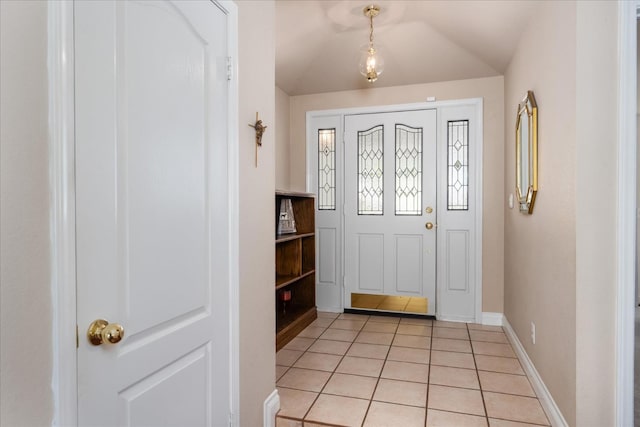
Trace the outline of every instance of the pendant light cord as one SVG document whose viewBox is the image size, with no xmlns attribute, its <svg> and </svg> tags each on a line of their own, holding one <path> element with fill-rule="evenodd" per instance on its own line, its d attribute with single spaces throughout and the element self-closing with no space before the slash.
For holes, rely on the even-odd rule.
<svg viewBox="0 0 640 427">
<path fill-rule="evenodd" d="M 371 14 L 369 15 L 370 19 L 370 41 L 369 45 L 370 49 L 373 48 L 373 15 Z"/>
</svg>

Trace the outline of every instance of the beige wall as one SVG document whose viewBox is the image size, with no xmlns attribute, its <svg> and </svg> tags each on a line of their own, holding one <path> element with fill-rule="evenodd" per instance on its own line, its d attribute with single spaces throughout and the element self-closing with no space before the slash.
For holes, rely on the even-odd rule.
<svg viewBox="0 0 640 427">
<path fill-rule="evenodd" d="M 239 88 L 240 202 L 240 426 L 262 426 L 263 402 L 275 388 L 275 351 L 274 272 L 275 200 L 275 147 L 277 130 L 264 132 L 262 147 L 259 151 L 259 166 L 255 169 L 255 131 L 245 124 L 254 122 L 256 110 L 267 126 L 275 124 L 275 5 L 273 1 L 258 0 L 254 1 L 238 1 L 239 17 Z"/>
<path fill-rule="evenodd" d="M 53 398 L 51 389 L 52 347 L 50 335 L 44 329 L 52 322 L 52 299 L 50 286 L 48 217 L 49 211 L 47 117 L 47 37 L 46 2 L 4 1 L 0 2 L 0 87 L 0 154 L 1 158 L 0 205 L 1 226 L 0 241 L 0 426 L 43 426 L 52 424 Z M 274 174 L 275 132 L 266 132 L 260 154 L 260 167 L 254 168 L 254 132 L 245 124 L 254 122 L 256 110 L 268 125 L 274 123 L 274 3 L 270 1 L 239 2 L 239 70 L 240 98 L 239 102 L 240 186 L 240 344 L 240 424 L 250 426 L 262 425 L 263 402 L 275 387 L 275 367 L 273 284 L 267 278 L 274 278 Z M 34 330 L 41 332 L 32 340 Z"/>
<path fill-rule="evenodd" d="M 576 311 L 575 288 L 576 249 L 575 210 L 576 136 L 575 132 L 576 94 L 575 80 L 576 4 L 571 2 L 545 2 L 537 11 L 524 33 L 505 75 L 505 194 L 513 193 L 515 188 L 515 119 L 517 106 L 528 90 L 533 90 L 538 105 L 539 177 L 539 190 L 532 215 L 520 214 L 517 205 L 512 209 L 505 207 L 505 314 L 568 422 L 572 425 L 576 425 L 575 410 L 576 404 L 575 351 Z M 530 339 L 531 321 L 536 325 L 536 345 Z"/>
<path fill-rule="evenodd" d="M 288 190 L 290 186 L 290 158 L 289 154 L 290 150 L 289 144 L 290 138 L 290 104 L 289 95 L 276 86 L 275 89 L 275 123 L 276 127 L 275 148 L 275 185 L 277 189 Z"/>
<path fill-rule="evenodd" d="M 615 425 L 615 391 L 616 347 L 615 334 L 616 312 L 616 289 L 617 157 L 617 32 L 617 3 L 605 1 L 577 2 L 576 91 L 576 220 L 576 371 L 576 426 L 592 426 Z"/>
<path fill-rule="evenodd" d="M 539 105 L 539 192 L 533 216 L 527 216 L 507 209 L 505 216 L 505 313 L 569 424 L 581 426 L 615 425 L 615 322 L 617 149 L 617 7 L 615 2 L 594 1 L 590 2 L 548 2 L 543 4 L 521 39 L 515 55 L 505 75 L 505 107 L 509 112 L 528 88 L 534 90 Z M 506 144 L 505 191 L 512 191 L 514 181 L 513 144 Z M 506 133 L 514 127 L 514 115 L 507 113 L 505 120 Z M 532 344 L 529 336 L 531 321 L 536 323 L 536 345 Z"/>
<path fill-rule="evenodd" d="M 0 8 L 0 229 L 0 385 L 0 426 L 31 426 L 50 425 L 53 414 L 53 395 L 51 389 L 52 359 L 52 340 L 49 332 L 52 316 L 49 261 L 48 184 L 47 69 L 46 64 L 47 50 L 47 6 L 45 2 L 0 1 Z"/>
<path fill-rule="evenodd" d="M 503 265 L 504 251 L 503 226 L 504 212 L 503 207 L 504 153 L 504 98 L 502 77 L 486 78 L 404 86 L 297 96 L 290 97 L 291 107 L 291 188 L 297 190 L 305 191 L 306 119 L 306 111 L 423 102 L 430 96 L 435 96 L 439 100 L 446 100 L 483 97 L 484 118 L 484 136 L 483 237 L 483 312 L 503 312 Z"/>
</svg>

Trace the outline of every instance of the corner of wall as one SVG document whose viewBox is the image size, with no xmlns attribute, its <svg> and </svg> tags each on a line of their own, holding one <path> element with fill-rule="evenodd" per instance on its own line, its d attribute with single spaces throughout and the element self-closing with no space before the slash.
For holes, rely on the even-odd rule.
<svg viewBox="0 0 640 427">
<path fill-rule="evenodd" d="M 275 313 L 273 307 L 274 270 L 275 200 L 276 130 L 270 128 L 264 133 L 262 145 L 258 153 L 258 165 L 255 164 L 255 132 L 246 124 L 254 122 L 256 110 L 267 126 L 274 126 L 276 120 L 275 57 L 275 2 L 271 0 L 236 1 L 238 12 L 238 58 L 239 104 L 238 108 L 239 164 L 239 223 L 240 233 L 239 262 L 239 290 L 240 396 L 239 421 L 242 426 L 260 426 L 264 418 L 263 407 L 265 400 L 275 389 Z"/>
</svg>

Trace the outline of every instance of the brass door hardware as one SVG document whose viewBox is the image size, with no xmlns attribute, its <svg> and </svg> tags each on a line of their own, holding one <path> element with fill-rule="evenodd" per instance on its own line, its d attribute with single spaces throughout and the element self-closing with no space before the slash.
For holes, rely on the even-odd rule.
<svg viewBox="0 0 640 427">
<path fill-rule="evenodd" d="M 87 336 L 91 344 L 98 346 L 104 343 L 107 344 L 115 344 L 121 341 L 124 335 L 124 328 L 120 325 L 116 323 L 110 323 L 103 319 L 98 319 L 91 323 L 87 332 Z"/>
</svg>

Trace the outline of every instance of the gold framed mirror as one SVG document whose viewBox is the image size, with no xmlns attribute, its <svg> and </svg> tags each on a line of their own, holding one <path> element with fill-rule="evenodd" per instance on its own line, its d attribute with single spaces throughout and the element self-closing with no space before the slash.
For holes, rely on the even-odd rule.
<svg viewBox="0 0 640 427">
<path fill-rule="evenodd" d="M 518 105 L 516 123 L 516 194 L 521 213 L 532 214 L 538 188 L 538 179 L 537 168 L 538 164 L 537 141 L 537 106 L 533 91 L 528 91 L 522 102 Z"/>
</svg>

